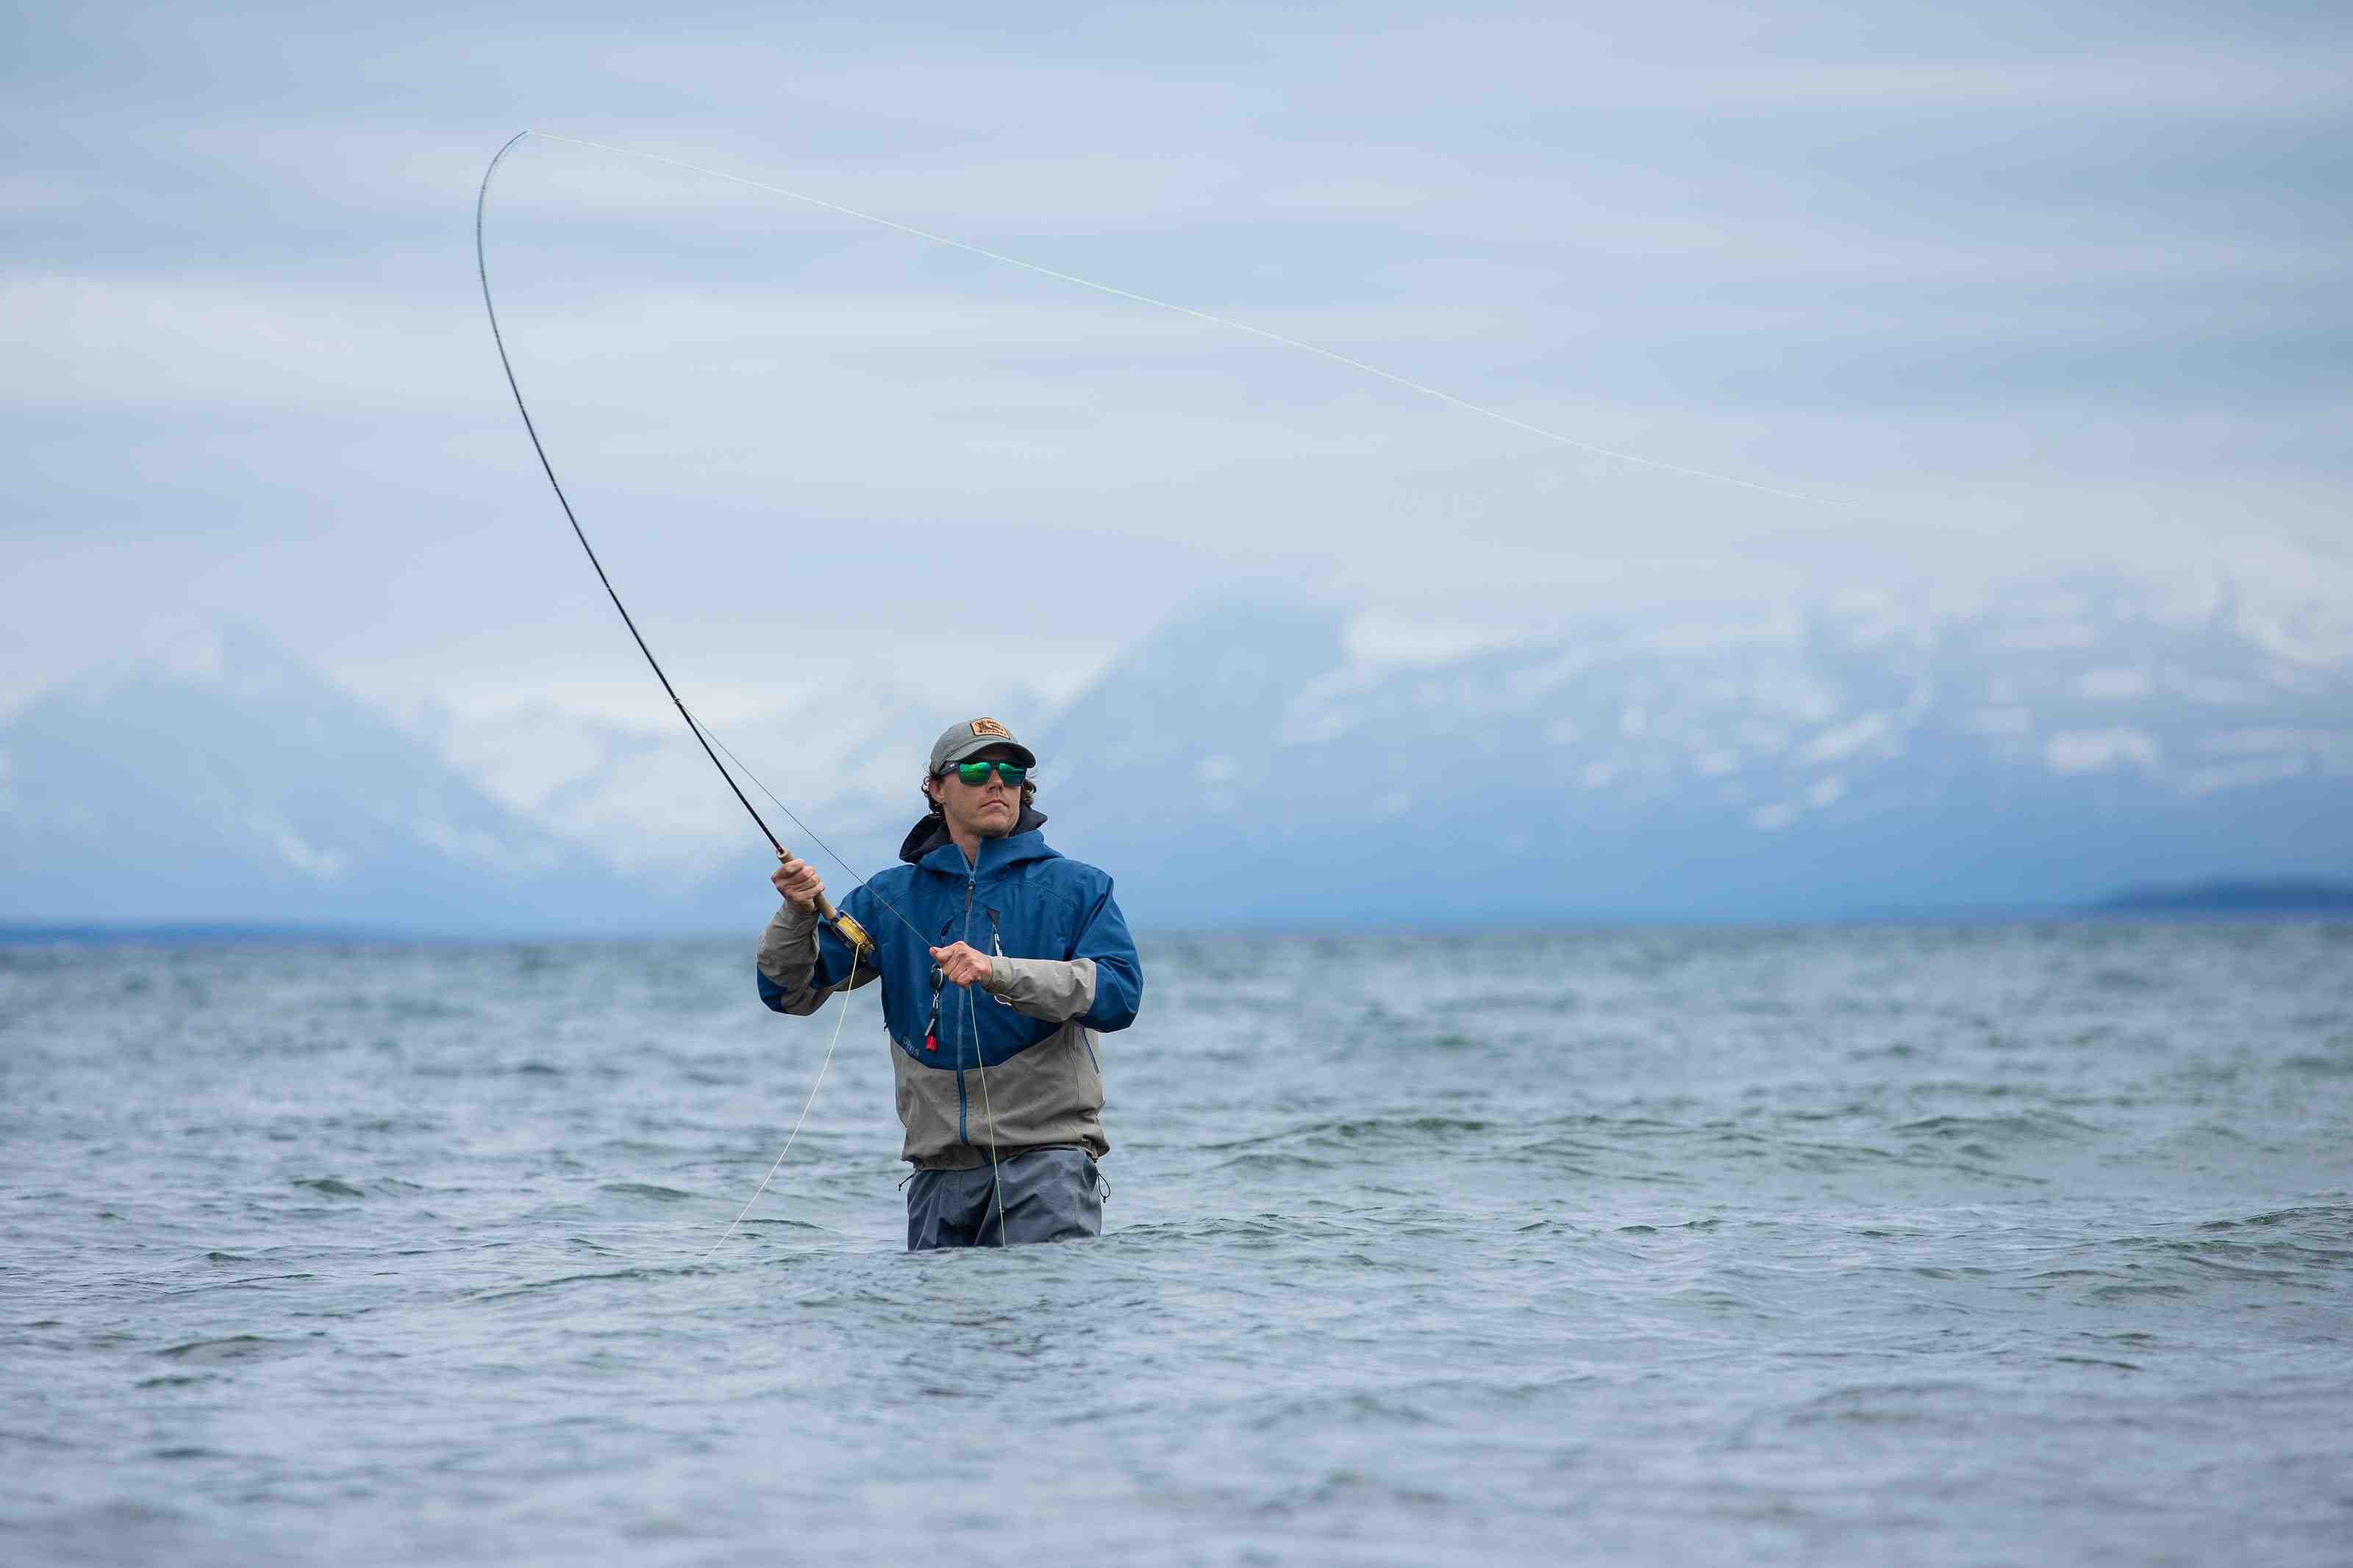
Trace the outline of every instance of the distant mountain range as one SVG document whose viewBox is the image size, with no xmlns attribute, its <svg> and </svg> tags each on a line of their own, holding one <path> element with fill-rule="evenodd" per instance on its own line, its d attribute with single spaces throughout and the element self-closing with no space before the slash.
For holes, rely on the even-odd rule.
<svg viewBox="0 0 2353 1568">
<path fill-rule="evenodd" d="M 1397 668 L 1349 659 L 1340 617 L 1265 605 L 1229 607 L 1163 630 L 1082 696 L 1048 738 L 1056 802 L 1083 805 L 1066 837 L 1111 866 L 1152 863 L 1154 896 L 1191 921 L 1816 917 L 2079 905 L 2128 886 L 2211 879 L 2353 873 L 2353 671 L 2341 655 L 2316 658 L 2224 603 L 2196 617 L 2164 619 L 2119 585 L 2074 583 L 1967 615 L 1914 618 L 1821 609 L 1757 628 L 1583 624 L 1552 638 Z M 1163 824 L 1182 827 L 1179 855 L 1159 835 Z"/>
<path fill-rule="evenodd" d="M 1638 617 L 1564 624 L 1552 635 L 1408 660 L 1367 656 L 1346 611 L 1270 599 L 1212 605 L 1146 636 L 1059 713 L 1005 712 L 1041 754 L 1041 801 L 1057 847 L 1113 869 L 1133 920 L 1148 926 L 1381 925 L 1587 919 L 1793 919 L 2063 909 L 2145 886 L 2281 879 L 2353 880 L 2353 660 L 2326 614 L 2301 625 L 2222 601 L 2190 614 L 2165 609 L 2123 583 L 2046 584 L 1992 607 L 1930 615 L 1821 607 L 1733 626 Z M 491 735 L 412 734 L 243 628 L 221 627 L 147 663 L 51 691 L 0 726 L 0 921 L 315 923 L 459 933 L 733 929 L 765 916 L 765 851 L 684 733 L 654 737 L 550 713 L 513 743 L 575 759 L 561 779 L 515 785 Z M 856 714 L 803 716 L 839 732 L 828 788 L 769 778 L 856 865 L 883 865 L 913 814 L 916 759 L 944 719 L 881 694 Z"/>
</svg>

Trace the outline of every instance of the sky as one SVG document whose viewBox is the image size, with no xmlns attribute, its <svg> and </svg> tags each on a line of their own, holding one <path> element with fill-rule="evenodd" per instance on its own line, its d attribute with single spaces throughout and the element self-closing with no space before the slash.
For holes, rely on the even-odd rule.
<svg viewBox="0 0 2353 1568">
<path fill-rule="evenodd" d="M 699 9 L 684 19 L 617 7 L 12 6 L 0 55 L 0 280 L 10 350 L 0 361 L 0 710 L 205 616 L 249 622 L 350 689 L 399 710 L 493 713 L 528 702 L 658 724 L 666 713 L 565 529 L 510 401 L 483 317 L 473 248 L 476 186 L 501 142 L 527 127 L 702 164 L 1323 347 L 1573 440 L 1723 479 L 1598 457 L 1265 340 L 674 167 L 534 137 L 505 159 L 487 214 L 491 268 L 517 372 L 583 521 L 664 662 L 714 718 L 909 687 L 986 710 L 1007 689 L 1045 707 L 1184 605 L 1270 590 L 1346 603 L 1408 645 L 1546 630 L 1583 611 L 1932 585 L 1964 594 L 2082 563 L 2344 600 L 2353 552 L 2353 13 L 2330 5 L 1719 5 Z"/>
</svg>

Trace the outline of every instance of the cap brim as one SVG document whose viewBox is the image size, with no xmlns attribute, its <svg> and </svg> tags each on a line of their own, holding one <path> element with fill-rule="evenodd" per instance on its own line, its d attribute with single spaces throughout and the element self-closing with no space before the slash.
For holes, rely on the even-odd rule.
<svg viewBox="0 0 2353 1568">
<path fill-rule="evenodd" d="M 1037 765 L 1036 757 L 1028 748 L 1010 741 L 982 736 L 976 737 L 952 748 L 936 762 L 934 771 L 972 758 L 986 751 L 1001 748 L 1015 753 L 1013 760 L 1025 768 L 1034 769 Z"/>
</svg>

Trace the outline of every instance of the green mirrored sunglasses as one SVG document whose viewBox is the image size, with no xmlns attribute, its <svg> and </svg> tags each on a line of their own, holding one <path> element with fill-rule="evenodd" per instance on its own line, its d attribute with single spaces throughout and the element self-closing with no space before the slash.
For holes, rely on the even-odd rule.
<svg viewBox="0 0 2353 1568">
<path fill-rule="evenodd" d="M 1025 782 L 1029 769 L 1023 766 L 1004 761 L 980 761 L 958 763 L 943 770 L 943 776 L 952 773 L 966 784 L 977 787 L 986 784 L 993 768 L 1005 784 L 1018 787 Z"/>
</svg>

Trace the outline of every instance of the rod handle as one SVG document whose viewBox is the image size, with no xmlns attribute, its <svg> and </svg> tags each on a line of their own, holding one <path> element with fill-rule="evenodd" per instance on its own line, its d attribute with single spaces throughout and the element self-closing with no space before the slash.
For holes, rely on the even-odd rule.
<svg viewBox="0 0 2353 1568">
<path fill-rule="evenodd" d="M 855 952 L 871 952 L 874 946 L 872 940 L 860 922 L 841 912 L 821 890 L 816 897 L 816 911 L 822 921 L 832 926 Z M 777 853 L 780 861 L 795 858 L 789 850 L 778 845 Z"/>
</svg>

